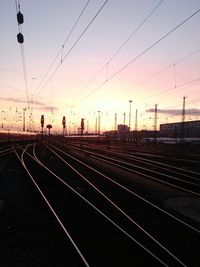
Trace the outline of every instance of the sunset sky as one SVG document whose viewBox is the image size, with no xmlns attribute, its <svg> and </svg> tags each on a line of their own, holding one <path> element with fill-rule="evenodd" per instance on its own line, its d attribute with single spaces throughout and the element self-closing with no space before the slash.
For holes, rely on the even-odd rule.
<svg viewBox="0 0 200 267">
<path fill-rule="evenodd" d="M 1 0 L 1 14 L 0 18 L 1 30 L 0 71 L 0 112 L 1 128 L 22 130 L 23 108 L 26 115 L 26 129 L 33 130 L 40 130 L 40 118 L 43 113 L 45 117 L 45 125 L 51 123 L 56 131 L 62 128 L 62 117 L 66 115 L 67 127 L 73 133 L 80 125 L 81 117 L 86 120 L 89 132 L 94 132 L 95 119 L 101 111 L 101 131 L 114 129 L 115 112 L 117 114 L 117 124 L 123 124 L 123 113 L 126 112 L 126 122 L 128 126 L 129 112 L 129 100 L 132 100 L 131 129 L 135 129 L 135 114 L 138 109 L 138 129 L 153 129 L 154 119 L 154 105 L 158 104 L 158 124 L 168 122 L 180 121 L 183 102 L 183 96 L 186 96 L 186 120 L 200 119 L 200 38 L 199 30 L 200 20 L 200 0 L 194 0 L 90 0 L 56 0 Z M 24 22 L 19 29 L 16 17 L 16 5 L 20 4 L 20 10 L 24 17 Z M 20 29 L 24 36 L 24 42 L 21 46 L 16 40 Z M 22 62 L 22 54 L 24 58 L 24 66 Z"/>
</svg>

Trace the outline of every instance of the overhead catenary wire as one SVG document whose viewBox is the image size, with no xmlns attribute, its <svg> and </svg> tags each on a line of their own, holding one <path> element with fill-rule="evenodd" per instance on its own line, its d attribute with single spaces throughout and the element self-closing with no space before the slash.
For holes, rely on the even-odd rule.
<svg viewBox="0 0 200 267">
<path fill-rule="evenodd" d="M 147 48 L 134 58 L 127 63 L 117 71 L 110 76 L 106 81 L 104 81 L 100 84 L 91 92 L 80 100 L 78 103 L 82 102 L 84 100 L 89 97 L 103 86 L 108 82 L 110 81 L 119 74 L 123 71 L 134 62 L 145 54 L 153 48 L 163 40 L 168 37 L 168 36 L 174 32 L 179 28 L 193 17 L 200 12 L 200 9 L 199 9 L 196 11 L 191 15 L 185 19 L 177 25 L 171 30 L 164 35 L 159 39 Z"/>
<path fill-rule="evenodd" d="M 191 101 L 186 104 L 191 104 L 195 103 L 200 102 L 200 98 L 195 98 L 197 99 L 194 99 Z"/>
<path fill-rule="evenodd" d="M 157 96 L 167 93 L 173 90 L 174 91 L 178 91 L 179 89 L 188 85 L 190 85 L 197 82 L 200 82 L 200 78 L 196 78 L 198 79 L 194 79 L 183 83 L 179 85 L 175 84 L 177 85 L 174 87 L 169 88 L 164 90 L 160 92 L 145 98 L 140 101 L 144 101 L 154 97 Z"/>
<path fill-rule="evenodd" d="M 174 93 L 175 92 L 182 90 L 183 88 L 185 89 L 191 86 L 191 85 L 195 86 L 199 84 L 200 82 L 200 78 L 196 79 L 195 79 L 181 84 L 176 86 L 176 87 L 171 88 L 167 90 L 160 92 L 160 94 L 156 94 L 157 97 L 157 95 L 161 95 L 161 94 L 170 92 L 172 89 Z M 168 97 L 167 99 L 165 95 L 164 101 L 160 101 L 159 99 L 159 103 L 163 103 L 169 101 L 169 99 L 172 99 L 170 98 L 174 99 L 174 95 L 172 96 L 171 94 L 170 97 Z"/>
<path fill-rule="evenodd" d="M 167 93 L 169 93 L 171 91 L 176 92 L 187 88 L 191 86 L 195 86 L 199 84 L 200 82 L 200 78 L 195 78 L 197 79 L 190 80 L 180 84 L 177 84 L 176 89 L 175 87 L 171 87 L 165 90 L 164 90 L 161 92 L 151 96 L 149 98 L 156 97 L 154 96 L 161 95 Z M 86 110 L 84 109 L 92 110 L 93 108 L 86 106 L 88 107 L 82 107 L 80 106 L 79 108 Z M 199 102 L 200 101 L 200 97 L 199 99 L 193 99 L 198 101 L 196 102 Z M 190 104 L 193 102 L 188 102 L 188 104 Z M 143 99 L 145 100 L 148 99 L 148 96 L 147 98 Z M 160 102 L 159 103 L 159 104 L 164 102 L 162 101 Z M 113 111 L 113 114 L 117 113 Z M 166 98 L 165 96 L 165 100 L 166 102 Z M 168 107 L 168 108 L 172 108 L 170 107 L 172 106 Z M 196 103 L 195 101 L 194 103 Z M 173 96 L 172 97 L 173 99 Z"/>
<path fill-rule="evenodd" d="M 134 88 L 138 87 L 143 84 L 155 77 L 173 67 L 175 66 L 173 65 L 177 65 L 200 52 L 200 48 L 198 48 L 187 54 L 181 58 L 177 59 L 176 61 L 156 72 L 151 75 L 137 84 Z M 191 80 L 181 84 L 174 86 L 177 88 L 171 87 L 160 92 L 144 98 L 138 101 L 145 101 L 154 97 L 173 91 L 177 91 L 188 85 L 190 85 L 192 84 L 200 81 L 199 79 L 195 79 Z M 105 65 L 99 70 L 99 71 L 95 77 L 101 72 Z M 123 90 L 123 94 L 126 92 L 131 90 L 133 88 L 131 88 L 127 90 Z M 106 80 L 108 80 L 108 75 L 106 75 Z M 108 66 L 108 63 L 107 64 Z M 176 89 L 178 90 L 175 90 Z"/>
<path fill-rule="evenodd" d="M 117 55 L 122 49 L 130 40 L 139 30 L 148 20 L 164 1 L 165 0 L 161 0 L 151 11 L 143 20 L 129 36 L 117 49 L 105 64 L 101 67 L 100 68 L 97 72 L 90 80 L 87 84 L 85 88 L 79 93 L 79 97 L 88 87 L 98 76 L 105 68 L 108 68 L 108 64 L 110 64 Z M 106 75 L 106 82 L 108 77 Z"/>
<path fill-rule="evenodd" d="M 178 107 L 173 105 L 171 106 L 165 106 L 164 110 L 165 112 L 159 112 L 161 113 L 165 113 L 174 116 L 178 116 L 182 114 L 182 107 L 179 109 L 176 108 Z M 189 88 L 187 87 L 195 86 L 199 85 L 200 81 L 200 78 L 199 78 L 181 84 L 176 87 L 170 89 L 175 89 L 173 90 L 178 91 L 184 87 L 184 89 Z M 193 115 L 200 114 L 200 109 L 196 108 L 188 109 L 187 108 L 187 113 L 190 113 L 187 115 Z M 197 98 L 192 100 L 186 103 L 188 104 L 186 105 L 190 105 L 194 103 L 200 102 L 200 98 Z M 165 102 L 169 103 L 169 99 L 172 99 L 173 102 L 174 98 L 174 95 L 172 96 L 171 94 L 171 96 L 167 98 L 165 97 L 164 101 L 161 101 L 162 105 Z M 181 94 L 180 99 L 182 99 L 182 96 L 186 94 Z M 173 110 L 175 114 L 172 114 L 172 112 Z M 177 114 L 178 111 L 181 114 Z M 162 109 L 160 110 L 162 111 Z"/>
<path fill-rule="evenodd" d="M 187 59 L 192 56 L 195 55 L 195 54 L 200 52 L 200 49 L 196 49 L 198 50 L 195 50 L 188 54 L 182 58 L 167 66 L 163 68 L 157 72 L 151 75 L 147 78 L 137 84 L 136 87 L 137 87 L 143 84 L 160 74 L 171 68 Z M 153 95 L 149 97 L 147 97 L 150 98 L 156 96 L 157 94 L 154 94 L 156 95 Z M 146 99 L 142 99 L 142 100 L 146 100 L 147 98 L 144 98 Z M 170 90 L 174 88 L 169 88 L 171 89 L 167 89 Z M 161 91 L 160 93 L 157 93 L 159 94 L 162 93 Z"/>
<path fill-rule="evenodd" d="M 39 91 L 35 96 L 35 98 L 37 98 L 47 85 L 49 82 L 53 77 L 61 65 L 66 59 L 77 44 L 89 28 L 100 13 L 103 9 L 109 0 L 106 0 L 103 4 L 99 9 L 92 19 L 83 31 L 76 40 L 72 46 L 64 56 L 62 59 L 62 62 L 59 63 L 44 85 L 43 85 Z"/>
<path fill-rule="evenodd" d="M 75 22 L 72 28 L 68 34 L 57 54 L 48 68 L 46 73 L 44 75 L 36 90 L 35 91 L 34 95 L 38 94 L 37 93 L 40 89 L 43 83 L 50 71 L 54 65 L 60 54 L 61 54 L 60 64 L 61 63 L 62 65 L 63 61 L 63 57 L 64 51 L 65 46 L 72 34 L 77 25 L 85 11 L 90 1 L 91 0 L 87 0 L 87 1 L 78 17 Z"/>
<path fill-rule="evenodd" d="M 25 53 L 24 44 L 21 44 L 21 50 L 22 62 L 23 68 L 24 78 L 26 93 L 27 102 L 29 105 L 29 92 L 28 88 L 27 73 L 26 68 Z"/>
</svg>

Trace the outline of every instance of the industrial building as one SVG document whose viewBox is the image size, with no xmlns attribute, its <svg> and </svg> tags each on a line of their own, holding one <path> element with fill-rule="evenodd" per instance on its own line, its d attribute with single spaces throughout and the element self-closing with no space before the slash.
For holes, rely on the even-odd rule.
<svg viewBox="0 0 200 267">
<path fill-rule="evenodd" d="M 172 123 L 160 124 L 160 131 L 159 135 L 162 137 L 182 138 L 189 138 L 196 137 L 200 137 L 200 120 L 195 120 L 197 121 L 192 121 L 178 122 Z"/>
</svg>

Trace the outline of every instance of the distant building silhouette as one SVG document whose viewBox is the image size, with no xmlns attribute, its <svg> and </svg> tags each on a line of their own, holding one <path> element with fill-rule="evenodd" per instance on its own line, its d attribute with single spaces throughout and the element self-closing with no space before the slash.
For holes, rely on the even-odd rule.
<svg viewBox="0 0 200 267">
<path fill-rule="evenodd" d="M 170 137 L 175 138 L 179 138 L 196 137 L 200 137 L 200 120 L 195 120 L 197 121 L 190 121 L 180 122 L 170 123 L 160 124 L 160 136 Z"/>
<path fill-rule="evenodd" d="M 121 124 L 119 125 L 117 125 L 117 133 L 122 134 L 122 133 L 126 133 L 130 131 L 130 129 L 127 125 Z"/>
</svg>

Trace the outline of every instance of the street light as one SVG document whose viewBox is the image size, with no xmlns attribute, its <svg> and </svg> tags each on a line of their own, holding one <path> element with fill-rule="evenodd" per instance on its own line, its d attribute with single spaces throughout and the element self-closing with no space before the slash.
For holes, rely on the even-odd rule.
<svg viewBox="0 0 200 267">
<path fill-rule="evenodd" d="M 100 118 L 101 120 L 100 115 L 100 111 L 98 111 L 98 133 L 100 136 Z"/>
<path fill-rule="evenodd" d="M 26 108 L 24 108 L 23 111 L 23 131 L 25 131 L 25 116 Z"/>
<path fill-rule="evenodd" d="M 132 100 L 129 100 L 130 105 L 129 110 L 129 129 L 130 131 L 131 121 L 131 108 Z"/>
</svg>

